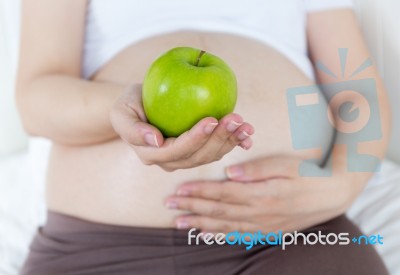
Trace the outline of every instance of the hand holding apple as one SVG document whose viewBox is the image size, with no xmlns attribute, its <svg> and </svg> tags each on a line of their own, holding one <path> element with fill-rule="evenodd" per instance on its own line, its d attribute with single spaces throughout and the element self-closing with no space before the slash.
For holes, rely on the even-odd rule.
<svg viewBox="0 0 400 275">
<path fill-rule="evenodd" d="M 151 165 L 157 165 L 167 171 L 172 171 L 179 169 L 191 168 L 215 161 L 220 159 L 238 145 L 244 149 L 248 149 L 252 146 L 252 141 L 250 137 L 254 132 L 253 127 L 248 123 L 243 121 L 242 117 L 237 114 L 229 113 L 218 120 L 214 117 L 206 117 L 197 122 L 194 126 L 176 138 L 165 138 L 158 128 L 148 123 L 144 110 L 142 100 L 142 86 L 137 84 L 128 88 L 116 101 L 110 113 L 110 119 L 116 133 L 127 143 L 133 148 L 138 156 L 144 164 Z"/>
</svg>

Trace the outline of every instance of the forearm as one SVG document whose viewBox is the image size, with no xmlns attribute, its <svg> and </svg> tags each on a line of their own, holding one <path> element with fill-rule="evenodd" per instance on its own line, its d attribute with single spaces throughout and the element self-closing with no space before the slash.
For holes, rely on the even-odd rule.
<svg viewBox="0 0 400 275">
<path fill-rule="evenodd" d="M 370 119 L 378 119 L 379 130 L 381 133 L 381 137 L 370 141 L 363 141 L 353 140 L 355 135 L 346 135 L 338 131 L 336 137 L 331 157 L 327 165 L 333 168 L 333 173 L 335 173 L 347 183 L 351 185 L 350 191 L 353 200 L 360 193 L 368 181 L 379 168 L 380 162 L 370 162 L 366 159 L 359 158 L 359 155 L 365 155 L 382 160 L 385 156 L 389 141 L 390 135 L 391 115 L 387 95 L 382 80 L 373 69 L 368 76 L 375 79 L 379 110 L 377 113 L 370 113 Z M 358 165 L 354 170 L 349 169 L 349 165 Z M 354 102 L 355 105 L 362 103 Z M 356 145 L 351 149 L 352 144 Z M 353 99 L 349 98 L 350 102 Z"/>
<path fill-rule="evenodd" d="M 360 87 L 359 91 L 351 92 L 352 87 L 341 93 L 341 99 L 337 102 L 329 102 L 332 110 L 337 112 L 332 116 L 336 129 L 341 129 L 346 123 L 339 115 L 341 104 L 348 102 L 359 108 L 356 120 L 350 120 L 347 126 L 352 125 L 349 133 L 355 134 L 344 134 L 338 130 L 333 146 L 333 151 L 325 169 L 333 168 L 333 177 L 337 178 L 336 184 L 342 183 L 342 187 L 347 189 L 349 203 L 357 196 L 373 174 L 378 163 L 372 163 L 371 159 L 359 157 L 360 153 L 381 159 L 384 157 L 387 148 L 390 132 L 391 119 L 387 93 L 375 66 L 368 66 L 358 73 L 352 73 L 371 56 L 358 26 L 356 15 L 349 9 L 318 12 L 309 15 L 307 28 L 310 55 L 315 65 L 319 61 L 336 74 L 336 79 L 320 70 L 316 70 L 317 81 L 321 84 L 327 84 L 340 85 L 340 82 L 358 80 L 363 83 L 369 79 L 374 80 L 376 86 L 369 82 L 368 92 Z M 377 129 L 368 129 L 374 132 L 360 134 L 358 132 L 369 125 L 363 123 L 367 117 L 367 121 L 373 121 L 378 125 Z M 376 90 L 376 99 L 372 98 L 365 100 L 363 93 L 375 93 Z M 345 54 L 345 63 L 340 62 L 339 49 Z M 379 108 L 369 108 L 375 104 Z M 370 114 L 365 110 L 371 110 Z M 354 169 L 348 169 L 352 165 Z M 348 110 L 349 115 L 352 110 Z M 360 135 L 365 137 L 360 139 Z M 349 155 L 348 150 L 352 150 Z"/>
<path fill-rule="evenodd" d="M 113 129 L 109 120 L 109 113 L 116 98 L 122 93 L 125 88 L 121 85 L 88 81 L 74 77 L 70 77 L 65 75 L 44 75 L 22 85 L 18 84 L 17 95 L 17 103 L 24 126 L 27 132 L 32 135 L 46 137 L 57 143 L 72 145 L 82 145 L 102 142 L 117 137 Z"/>
</svg>

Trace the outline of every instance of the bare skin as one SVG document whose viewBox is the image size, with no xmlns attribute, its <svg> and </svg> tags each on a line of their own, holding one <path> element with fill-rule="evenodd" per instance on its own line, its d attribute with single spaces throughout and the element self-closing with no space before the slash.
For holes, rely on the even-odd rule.
<svg viewBox="0 0 400 275">
<path fill-rule="evenodd" d="M 322 158 L 320 151 L 296 151 L 292 149 L 285 94 L 287 88 L 313 84 L 298 69 L 280 54 L 264 45 L 248 39 L 219 34 L 181 32 L 162 36 L 131 45 L 98 71 L 91 81 L 80 78 L 85 30 L 85 17 L 88 0 L 25 0 L 23 4 L 20 61 L 16 93 L 17 103 L 25 129 L 29 134 L 50 139 L 54 143 L 48 171 L 48 206 L 52 210 L 90 220 L 113 224 L 159 227 L 178 227 L 181 212 L 167 208 L 174 208 L 189 212 L 185 223 L 207 231 L 224 232 L 228 230 L 290 230 L 306 228 L 344 213 L 361 191 L 373 173 L 347 172 L 347 156 L 345 146 L 336 146 L 330 158 L 336 168 L 333 177 L 312 179 L 299 176 L 297 166 L 301 158 Z M 198 47 L 218 55 L 227 61 L 237 74 L 239 82 L 239 97 L 236 111 L 219 121 L 214 131 L 205 136 L 206 124 L 217 122 L 211 118 L 207 118 L 191 129 L 189 134 L 174 141 L 164 140 L 157 130 L 139 117 L 141 101 L 125 95 L 138 95 L 140 84 L 147 68 L 157 55 L 172 47 L 183 45 Z M 336 9 L 308 14 L 306 31 L 311 62 L 319 60 L 335 72 L 340 71 L 340 65 L 337 61 L 337 48 L 349 48 L 347 66 L 354 69 L 370 56 L 352 11 L 348 9 Z M 383 158 L 388 142 L 390 130 L 390 114 L 386 91 L 375 67 L 371 66 L 353 79 L 372 78 L 376 80 L 383 138 L 358 145 L 359 152 Z M 320 129 L 319 141 L 326 147 L 332 137 L 329 129 Z M 319 84 L 337 81 L 317 71 L 316 77 Z M 230 120 L 242 123 L 232 134 L 226 129 Z M 361 104 L 365 103 L 347 93 L 343 100 Z M 240 175 L 232 174 L 230 164 L 239 164 Z M 241 140 L 238 136 L 244 131 L 251 134 L 255 131 L 254 136 Z M 153 146 L 143 136 L 147 132 L 153 135 Z M 352 138 L 338 133 L 335 138 L 340 140 Z M 221 154 L 215 154 L 214 148 L 225 147 Z M 119 106 L 133 105 L 126 116 L 125 109 Z M 334 113 L 334 126 L 341 126 L 339 121 Z M 191 191 L 188 198 L 182 190 Z M 239 147 L 251 148 L 248 152 Z M 340 105 L 333 105 L 335 111 Z M 154 147 L 157 142 L 161 148 Z"/>
<path fill-rule="evenodd" d="M 296 152 L 292 148 L 285 92 L 287 88 L 313 84 L 301 72 L 278 52 L 258 42 L 240 37 L 208 33 L 179 32 L 149 39 L 128 47 L 97 72 L 93 79 L 100 82 L 110 82 L 124 85 L 141 82 L 147 69 L 156 56 L 172 47 L 184 45 L 200 48 L 222 57 L 236 72 L 239 86 L 239 96 L 235 111 L 251 122 L 256 130 L 253 140 L 254 145 L 250 150 L 246 151 L 238 147 L 228 154 L 220 161 L 190 169 L 167 172 L 156 166 L 145 166 L 129 146 L 119 140 L 83 147 L 63 146 L 55 143 L 52 153 L 48 177 L 48 206 L 52 210 L 99 222 L 124 225 L 162 227 L 173 227 L 173 220 L 179 212 L 167 209 L 163 204 L 166 197 L 174 193 L 178 185 L 189 180 L 204 179 L 225 179 L 224 168 L 228 165 L 258 157 L 282 154 L 311 158 L 320 157 L 318 150 L 303 152 Z M 332 133 L 321 131 L 321 144 L 329 144 Z"/>
</svg>

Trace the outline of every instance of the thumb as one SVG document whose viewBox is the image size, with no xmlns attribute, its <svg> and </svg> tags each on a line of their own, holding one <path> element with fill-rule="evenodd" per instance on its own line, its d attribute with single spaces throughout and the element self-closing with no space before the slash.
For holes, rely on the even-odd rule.
<svg viewBox="0 0 400 275">
<path fill-rule="evenodd" d="M 289 178 L 298 170 L 298 166 L 299 162 L 296 158 L 282 157 L 275 157 L 268 157 L 260 158 L 252 160 L 242 163 L 227 167 L 225 171 L 226 174 L 229 179 L 239 181 L 245 182 L 249 182 L 260 181 L 273 178 Z"/>
<path fill-rule="evenodd" d="M 127 127 L 123 130 L 124 132 L 120 137 L 132 145 L 139 146 L 147 146 L 158 147 L 162 146 L 164 140 L 162 135 L 159 130 L 155 127 L 145 122 L 139 121 L 130 123 L 133 125 Z"/>
<path fill-rule="evenodd" d="M 151 125 L 140 119 L 136 112 L 127 112 L 124 110 L 119 110 L 117 109 L 111 113 L 110 119 L 112 124 L 115 131 L 121 138 L 121 139 L 130 144 L 136 146 L 147 146 L 158 147 L 162 146 L 164 140 L 163 136 L 159 130 L 155 127 Z"/>
</svg>

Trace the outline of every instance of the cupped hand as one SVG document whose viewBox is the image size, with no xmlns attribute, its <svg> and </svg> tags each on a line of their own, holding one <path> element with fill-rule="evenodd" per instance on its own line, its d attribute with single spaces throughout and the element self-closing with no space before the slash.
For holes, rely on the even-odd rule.
<svg viewBox="0 0 400 275">
<path fill-rule="evenodd" d="M 147 165 L 157 165 L 167 171 L 172 171 L 179 169 L 191 168 L 219 160 L 237 146 L 247 150 L 252 146 L 252 141 L 250 137 L 254 132 L 254 128 L 248 123 L 243 121 L 240 115 L 232 113 L 227 115 L 218 121 L 217 119 L 210 117 L 205 118 L 200 121 L 188 131 L 176 138 L 164 138 L 162 134 L 158 129 L 147 122 L 142 103 L 142 92 L 141 85 L 134 85 L 128 89 L 117 99 L 110 114 L 110 119 L 116 133 L 133 148 L 143 163 Z"/>
<path fill-rule="evenodd" d="M 352 183 L 340 176 L 326 177 L 305 177 L 299 176 L 299 167 L 301 160 L 295 157 L 278 156 L 258 159 L 230 167 L 226 171 L 228 179 L 223 181 L 201 181 L 185 183 L 178 188 L 176 193 L 166 199 L 165 206 L 171 209 L 187 210 L 188 214 L 181 215 L 175 219 L 176 227 L 181 229 L 192 228 L 200 228 L 203 232 L 226 233 L 233 231 L 246 232 L 276 232 L 280 230 L 287 232 L 304 229 L 331 219 L 345 212 L 347 208 L 355 197 L 354 192 L 358 187 L 354 186 L 352 191 Z"/>
</svg>

